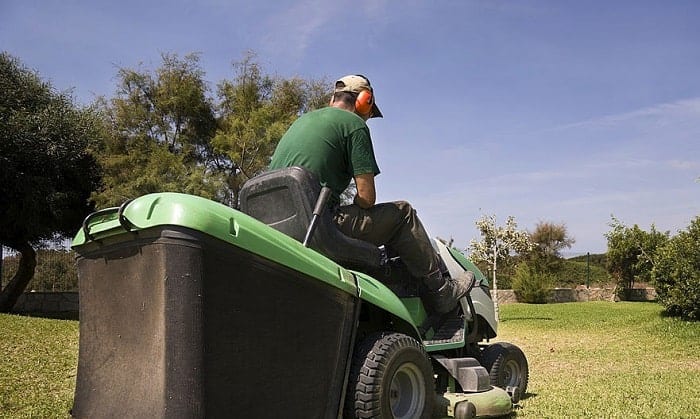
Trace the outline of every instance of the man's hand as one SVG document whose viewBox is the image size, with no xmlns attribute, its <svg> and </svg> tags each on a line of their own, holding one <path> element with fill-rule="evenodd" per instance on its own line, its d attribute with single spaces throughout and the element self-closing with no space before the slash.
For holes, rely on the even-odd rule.
<svg viewBox="0 0 700 419">
<path fill-rule="evenodd" d="M 368 174 L 355 175 L 355 181 L 357 189 L 357 193 L 354 199 L 354 203 L 364 209 L 367 209 L 371 207 L 375 204 L 376 196 L 374 178 L 374 174 Z"/>
</svg>

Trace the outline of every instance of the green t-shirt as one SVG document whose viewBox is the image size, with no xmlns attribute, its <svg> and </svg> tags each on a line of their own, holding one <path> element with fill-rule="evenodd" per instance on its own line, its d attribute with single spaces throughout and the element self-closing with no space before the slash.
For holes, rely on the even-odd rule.
<svg viewBox="0 0 700 419">
<path fill-rule="evenodd" d="M 369 173 L 376 175 L 380 173 L 375 157 L 368 127 L 363 119 L 351 112 L 333 107 L 327 107 L 305 114 L 295 121 L 281 139 L 272 157 L 269 169 L 275 169 L 294 166 L 301 166 L 313 172 L 321 182 L 332 189 L 334 203 L 339 202 L 339 196 L 347 187 L 354 176 Z"/>
</svg>

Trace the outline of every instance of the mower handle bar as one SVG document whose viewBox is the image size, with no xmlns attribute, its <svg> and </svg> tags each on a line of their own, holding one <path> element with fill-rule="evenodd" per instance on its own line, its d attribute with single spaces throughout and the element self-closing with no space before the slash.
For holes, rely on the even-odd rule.
<svg viewBox="0 0 700 419">
<path fill-rule="evenodd" d="M 313 235 L 318 224 L 319 220 L 327 206 L 327 203 L 330 197 L 331 193 L 331 189 L 327 186 L 323 186 L 320 193 L 315 205 L 309 225 L 303 242 L 303 246 L 308 247 L 311 239 Z"/>
</svg>

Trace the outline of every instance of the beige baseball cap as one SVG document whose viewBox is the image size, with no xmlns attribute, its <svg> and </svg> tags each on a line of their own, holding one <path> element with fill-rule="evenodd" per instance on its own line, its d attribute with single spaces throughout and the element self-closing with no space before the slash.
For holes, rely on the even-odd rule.
<svg viewBox="0 0 700 419">
<path fill-rule="evenodd" d="M 378 117 L 383 117 L 383 115 L 377 106 L 373 90 L 368 79 L 362 75 L 348 75 L 336 80 L 335 85 L 334 92 L 349 92 L 357 94 L 363 91 L 367 90 L 371 92 L 373 101 L 371 118 Z"/>
</svg>

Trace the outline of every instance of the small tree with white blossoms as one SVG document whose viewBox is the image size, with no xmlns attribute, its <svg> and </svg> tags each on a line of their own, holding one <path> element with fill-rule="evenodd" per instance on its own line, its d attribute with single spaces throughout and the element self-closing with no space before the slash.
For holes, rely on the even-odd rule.
<svg viewBox="0 0 700 419">
<path fill-rule="evenodd" d="M 491 268 L 494 294 L 498 291 L 496 274 L 497 266 L 509 258 L 513 252 L 521 254 L 529 252 L 533 246 L 527 231 L 517 229 L 517 223 L 512 215 L 508 217 L 504 226 L 496 226 L 496 215 L 484 215 L 475 223 L 483 238 L 479 241 L 472 239 L 468 249 L 471 259 L 475 262 L 484 262 Z M 494 296 L 494 306 L 497 320 L 499 317 L 497 298 Z"/>
</svg>

